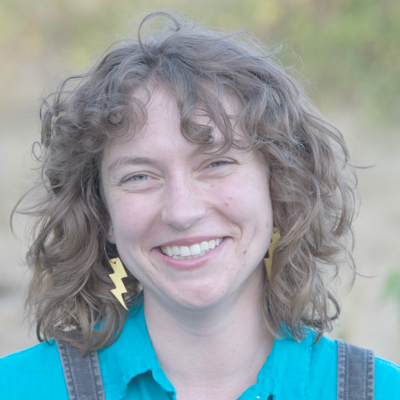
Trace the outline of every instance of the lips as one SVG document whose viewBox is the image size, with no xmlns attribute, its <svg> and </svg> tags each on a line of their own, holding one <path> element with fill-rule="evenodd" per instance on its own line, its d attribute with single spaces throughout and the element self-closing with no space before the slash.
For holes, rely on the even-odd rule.
<svg viewBox="0 0 400 400">
<path fill-rule="evenodd" d="M 223 242 L 223 238 L 218 238 L 207 241 L 203 241 L 193 244 L 189 246 L 181 245 L 161 246 L 161 250 L 163 254 L 169 257 L 180 260 L 186 259 L 190 259 L 200 257 L 204 255 L 209 251 L 213 249 Z"/>
</svg>

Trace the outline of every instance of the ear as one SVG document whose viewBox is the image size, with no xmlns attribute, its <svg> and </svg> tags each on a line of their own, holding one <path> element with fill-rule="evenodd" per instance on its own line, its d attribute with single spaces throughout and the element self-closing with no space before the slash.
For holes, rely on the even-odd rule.
<svg viewBox="0 0 400 400">
<path fill-rule="evenodd" d="M 110 223 L 107 233 L 107 241 L 113 244 L 115 244 L 115 237 L 114 228 L 112 224 Z"/>
</svg>

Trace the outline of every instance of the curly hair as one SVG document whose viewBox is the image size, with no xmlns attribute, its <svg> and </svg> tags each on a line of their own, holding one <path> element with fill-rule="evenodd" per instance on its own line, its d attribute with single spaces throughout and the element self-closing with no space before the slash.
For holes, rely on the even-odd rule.
<svg viewBox="0 0 400 400">
<path fill-rule="evenodd" d="M 139 26 L 137 39 L 124 39 L 112 45 L 88 72 L 65 79 L 56 91 L 43 100 L 41 111 L 42 133 L 39 155 L 34 151 L 41 166 L 39 187 L 45 187 L 45 193 L 33 206 L 16 211 L 37 217 L 33 230 L 33 242 L 27 254 L 27 263 L 34 270 L 28 293 L 27 304 L 34 319 L 39 340 L 48 340 L 55 337 L 68 341 L 85 352 L 98 349 L 111 344 L 121 332 L 127 313 L 109 291 L 115 287 L 108 275 L 112 272 L 108 259 L 116 255 L 116 248 L 105 240 L 110 218 L 102 195 L 100 169 L 103 150 L 115 136 L 137 131 L 146 122 L 147 112 L 143 95 L 135 97 L 139 90 L 151 97 L 151 88 L 162 87 L 175 99 L 180 115 L 181 132 L 187 140 L 207 146 L 212 142 L 213 124 L 225 137 L 223 147 L 237 146 L 261 151 L 267 161 L 270 174 L 270 188 L 275 226 L 280 228 L 281 238 L 277 245 L 270 278 L 265 277 L 262 301 L 265 321 L 269 329 L 276 335 L 284 333 L 300 341 L 308 329 L 317 331 L 317 341 L 323 333 L 332 329 L 332 323 L 341 312 L 338 303 L 328 287 L 326 273 L 331 270 L 336 277 L 341 264 L 346 263 L 355 271 L 352 255 L 352 223 L 356 206 L 356 180 L 348 149 L 341 133 L 319 115 L 297 80 L 288 74 L 275 59 L 276 54 L 243 32 L 228 33 L 207 29 L 170 12 L 156 12 L 146 16 Z M 140 282 L 127 271 L 125 300 L 131 305 L 142 289 Z M 234 125 L 224 106 L 224 101 L 228 96 L 238 105 Z M 155 18 L 164 21 L 160 29 L 145 29 Z M 212 124 L 203 125 L 196 122 L 199 114 L 208 116 Z M 238 129 L 245 134 L 247 140 L 239 142 L 234 134 Z"/>
</svg>

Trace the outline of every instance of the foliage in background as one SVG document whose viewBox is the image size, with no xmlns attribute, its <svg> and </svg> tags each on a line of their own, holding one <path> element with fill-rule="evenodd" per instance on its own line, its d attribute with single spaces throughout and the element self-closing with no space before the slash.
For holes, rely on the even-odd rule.
<svg viewBox="0 0 400 400">
<path fill-rule="evenodd" d="M 400 313 L 400 267 L 399 267 L 395 270 L 394 270 L 387 275 L 386 280 L 384 287 L 383 294 L 384 299 L 390 299 L 394 300 L 397 304 L 399 313 Z"/>
<path fill-rule="evenodd" d="M 383 298 L 387 300 L 390 299 L 396 301 L 398 312 L 399 317 L 400 315 L 400 266 L 387 274 L 386 279 L 383 290 Z M 398 333 L 399 340 L 400 338 L 400 330 Z"/>
<path fill-rule="evenodd" d="M 12 52 L 39 60 L 46 58 L 50 54 L 58 54 L 69 66 L 83 68 L 89 63 L 93 53 L 98 53 L 115 40 L 117 34 L 123 36 L 127 34 L 130 19 L 142 13 L 162 7 L 176 8 L 195 20 L 204 21 L 211 26 L 225 27 L 230 30 L 243 28 L 253 33 L 268 44 L 287 44 L 280 56 L 283 64 L 296 63 L 302 74 L 318 84 L 312 94 L 318 104 L 322 98 L 332 106 L 344 110 L 350 108 L 360 110 L 372 118 L 393 123 L 399 122 L 400 92 L 400 1 L 384 0 L 203 0 L 200 6 L 186 0 L 115 0 L 37 0 L 33 1 L 11 0 L 0 0 L 0 51 L 3 56 Z M 292 48 L 301 59 L 293 61 Z"/>
</svg>

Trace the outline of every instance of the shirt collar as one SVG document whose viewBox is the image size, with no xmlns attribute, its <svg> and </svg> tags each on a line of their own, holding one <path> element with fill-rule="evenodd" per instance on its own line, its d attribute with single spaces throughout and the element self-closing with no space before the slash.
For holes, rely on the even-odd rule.
<svg viewBox="0 0 400 400">
<path fill-rule="evenodd" d="M 246 390 L 239 399 L 242 400 L 267 400 L 270 395 L 273 395 L 274 400 L 292 399 L 303 400 L 308 400 L 310 396 L 309 391 L 309 384 L 310 366 L 312 345 L 315 335 L 311 333 L 300 342 L 297 342 L 291 338 L 275 339 L 273 347 L 266 361 L 260 371 L 257 378 L 257 383 Z"/>
<path fill-rule="evenodd" d="M 117 340 L 110 346 L 98 352 L 106 394 L 106 398 L 120 399 L 124 397 L 128 384 L 136 376 L 151 370 L 154 379 L 165 391 L 175 393 L 175 389 L 166 376 L 159 363 L 150 339 L 147 328 L 144 314 L 143 301 L 137 307 L 130 311 L 121 334 Z M 275 400 L 293 398 L 300 400 L 309 400 L 309 383 L 311 352 L 315 333 L 311 333 L 300 342 L 289 338 L 275 339 L 272 350 L 257 377 L 257 383 L 249 388 L 241 395 L 240 400 L 267 400 L 271 393 Z"/>
<path fill-rule="evenodd" d="M 143 301 L 129 312 L 128 316 L 121 334 L 115 342 L 107 348 L 99 350 L 98 352 L 106 398 L 120 399 L 124 398 L 128 383 L 136 376 L 151 370 L 154 379 L 165 391 L 175 393 L 175 389 L 166 376 L 160 365 L 151 342 L 146 325 L 144 313 Z"/>
</svg>

